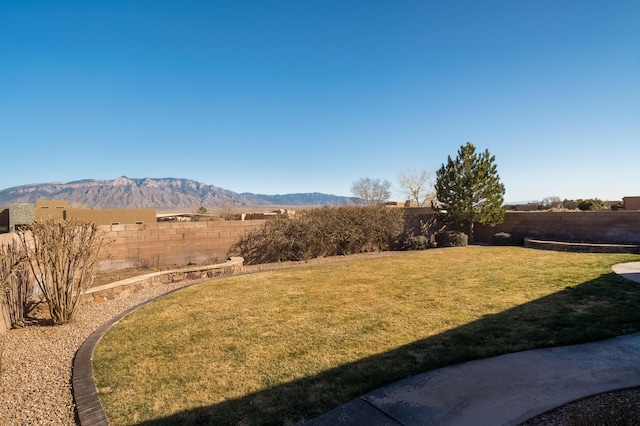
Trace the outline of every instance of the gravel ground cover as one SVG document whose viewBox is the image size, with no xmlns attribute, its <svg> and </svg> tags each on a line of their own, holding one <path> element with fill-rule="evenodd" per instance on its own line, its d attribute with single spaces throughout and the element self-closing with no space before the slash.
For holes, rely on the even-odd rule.
<svg viewBox="0 0 640 426">
<path fill-rule="evenodd" d="M 148 299 L 182 286 L 187 283 L 179 283 L 145 290 L 122 300 L 85 305 L 81 307 L 75 320 L 65 325 L 54 326 L 44 321 L 34 324 L 34 320 L 25 328 L 10 330 L 2 336 L 2 355 L 0 369 L 0 425 L 75 425 L 75 409 L 71 389 L 72 362 L 75 353 L 85 339 L 100 326 L 119 313 Z"/>
<path fill-rule="evenodd" d="M 576 401 L 534 418 L 524 423 L 523 426 L 632 426 L 640 425 L 640 388 L 625 390 L 601 394 Z"/>
<path fill-rule="evenodd" d="M 114 316 L 149 299 L 193 283 L 183 282 L 147 289 L 121 300 L 82 305 L 74 322 L 60 326 L 53 326 L 47 321 L 32 319 L 27 327 L 12 330 L 0 335 L 0 425 L 75 425 L 76 421 L 71 386 L 72 361 L 76 351 L 85 339 L 95 330 Z M 634 409 L 635 417 L 627 418 L 621 423 L 600 423 L 605 424 L 637 424 L 640 419 L 640 389 L 605 394 L 575 402 L 530 421 L 527 425 L 590 425 L 589 417 L 584 419 L 585 413 L 610 420 L 614 419 L 610 410 L 622 411 L 627 414 Z M 334 258 L 316 259 L 306 262 L 286 262 L 268 265 L 245 266 L 244 273 L 296 267 L 331 262 L 350 260 L 356 258 L 395 255 L 390 253 L 378 253 Z"/>
</svg>

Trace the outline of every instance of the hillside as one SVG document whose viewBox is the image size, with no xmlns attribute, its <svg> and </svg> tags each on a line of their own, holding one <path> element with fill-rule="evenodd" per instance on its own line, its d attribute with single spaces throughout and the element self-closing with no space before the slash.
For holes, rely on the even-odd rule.
<svg viewBox="0 0 640 426">
<path fill-rule="evenodd" d="M 241 194 L 212 185 L 187 179 L 175 178 L 128 178 L 123 176 L 112 180 L 96 180 L 90 179 L 64 183 L 31 184 L 0 190 L 0 206 L 5 208 L 14 203 L 32 203 L 40 199 L 68 200 L 71 206 L 77 206 L 101 208 L 155 208 L 159 210 L 185 208 L 225 206 L 230 203 L 237 206 L 265 206 L 270 205 L 295 206 L 342 205 L 357 204 L 358 199 L 317 193 L 278 195 L 267 195 L 247 193 Z"/>
</svg>

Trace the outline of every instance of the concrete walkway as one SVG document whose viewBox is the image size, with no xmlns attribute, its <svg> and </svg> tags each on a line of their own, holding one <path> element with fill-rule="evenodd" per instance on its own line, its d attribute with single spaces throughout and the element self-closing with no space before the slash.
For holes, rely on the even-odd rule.
<svg viewBox="0 0 640 426">
<path fill-rule="evenodd" d="M 390 425 L 467 425 L 480 426 L 517 425 L 537 415 L 572 401 L 599 393 L 631 387 L 640 386 L 640 332 L 594 343 L 527 351 L 464 363 L 435 370 L 397 382 L 364 395 L 333 410 L 309 422 L 307 426 L 334 425 Z M 615 265 L 612 269 L 622 276 L 640 283 L 640 262 Z"/>
</svg>

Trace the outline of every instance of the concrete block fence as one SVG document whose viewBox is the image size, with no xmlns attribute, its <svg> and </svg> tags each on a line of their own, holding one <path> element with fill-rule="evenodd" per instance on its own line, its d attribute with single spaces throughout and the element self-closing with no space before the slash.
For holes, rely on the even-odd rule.
<svg viewBox="0 0 640 426">
<path fill-rule="evenodd" d="M 131 282 L 119 283 L 109 288 L 91 288 L 85 297 L 85 302 L 98 301 L 123 297 L 142 288 L 183 280 L 191 280 L 230 274 L 238 269 L 237 260 L 229 266 L 227 260 L 230 247 L 239 237 L 249 230 L 262 226 L 265 220 L 253 220 L 249 221 L 219 221 L 197 222 L 163 222 L 144 224 L 108 225 L 102 227 L 106 232 L 106 240 L 111 241 L 100 264 L 100 269 L 105 271 L 136 267 L 163 267 L 194 265 L 179 271 L 173 270 L 147 276 L 140 280 L 132 279 Z M 0 333 L 5 332 L 10 326 L 8 308 L 0 302 Z M 0 235 L 0 244 L 9 244 L 16 234 L 6 233 Z"/>
<path fill-rule="evenodd" d="M 104 226 L 107 239 L 112 241 L 99 268 L 106 271 L 134 267 L 164 267 L 192 265 L 202 266 L 222 263 L 227 259 L 231 245 L 244 233 L 263 225 L 264 220 L 240 221 L 176 222 L 172 223 L 166 222 Z M 507 232 L 518 237 L 569 242 L 612 243 L 640 244 L 640 211 L 619 210 L 615 211 L 559 212 L 507 212 L 504 223 L 494 227 L 477 225 L 475 231 L 475 241 L 482 243 L 491 243 L 494 233 Z M 143 282 L 123 285 L 121 289 L 102 294 L 92 293 L 93 301 L 97 298 L 121 297 L 141 286 L 154 284 Z M 414 214 L 408 209 L 409 220 L 427 223 L 434 216 L 427 214 Z M 4 318 L 6 314 L 0 305 L 0 333 L 6 329 Z M 170 274 L 161 279 L 183 279 L 189 275 Z M 11 242 L 12 234 L 0 234 L 0 242 Z M 192 271 L 187 273 L 196 276 L 197 272 Z"/>
<path fill-rule="evenodd" d="M 640 244 L 640 211 L 620 210 L 616 211 L 604 210 L 602 211 L 569 211 L 507 212 L 503 223 L 494 227 L 478 225 L 475 230 L 475 238 L 477 242 L 491 243 L 494 234 L 498 232 L 506 232 L 521 238 L 529 237 L 544 240 L 554 240 L 568 242 L 613 243 Z"/>
<path fill-rule="evenodd" d="M 249 230 L 262 226 L 264 220 L 244 221 L 169 222 L 163 222 L 144 224 L 107 225 L 102 228 L 106 230 L 106 239 L 112 242 L 105 253 L 105 258 L 100 264 L 100 269 L 104 271 L 127 268 L 148 267 L 162 267 L 193 264 L 212 264 L 222 262 L 227 259 L 230 247 L 243 235 Z"/>
</svg>

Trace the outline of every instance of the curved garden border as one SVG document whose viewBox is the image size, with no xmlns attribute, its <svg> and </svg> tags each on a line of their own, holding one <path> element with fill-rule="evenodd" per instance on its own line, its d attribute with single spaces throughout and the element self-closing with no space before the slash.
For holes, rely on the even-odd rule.
<svg viewBox="0 0 640 426">
<path fill-rule="evenodd" d="M 165 296 L 185 287 L 169 291 L 122 312 L 104 324 L 92 333 L 82 344 L 74 356 L 72 371 L 72 390 L 76 408 L 78 422 L 82 426 L 108 426 L 109 424 L 100 402 L 93 377 L 92 364 L 93 350 L 107 330 L 131 313 Z M 222 264 L 159 272 L 131 278 L 103 286 L 92 288 L 85 295 L 85 302 L 90 301 L 98 302 L 102 299 L 95 298 L 112 299 L 120 298 L 139 290 L 150 286 L 168 282 L 175 282 L 181 279 L 197 280 L 192 285 L 213 277 L 232 274 L 241 270 L 244 260 L 243 258 L 231 258 L 230 260 Z"/>
</svg>

